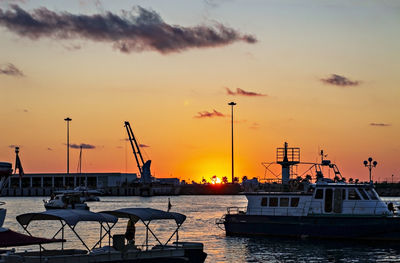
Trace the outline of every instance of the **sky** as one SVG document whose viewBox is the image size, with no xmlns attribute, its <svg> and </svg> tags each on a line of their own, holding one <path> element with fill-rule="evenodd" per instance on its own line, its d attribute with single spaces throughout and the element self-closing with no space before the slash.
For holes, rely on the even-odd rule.
<svg viewBox="0 0 400 263">
<path fill-rule="evenodd" d="M 152 160 L 152 174 L 157 177 L 177 177 L 182 180 L 199 182 L 203 178 L 231 176 L 231 109 L 228 103 L 234 100 L 234 152 L 236 177 L 275 178 L 266 172 L 261 163 L 275 161 L 276 148 L 288 142 L 290 147 L 301 147 L 301 161 L 314 162 L 320 160 L 319 152 L 323 149 L 327 157 L 337 164 L 344 177 L 368 180 L 368 170 L 362 162 L 370 156 L 379 163 L 373 171 L 373 180 L 400 180 L 399 155 L 400 73 L 400 1 L 280 0 L 161 0 L 131 1 L 78 0 L 64 1 L 0 0 L 0 161 L 15 162 L 14 146 L 19 146 L 22 164 L 26 173 L 66 172 L 67 125 L 64 119 L 70 116 L 70 172 L 78 171 L 79 145 L 83 145 L 82 172 L 138 172 L 123 121 L 129 121 L 138 140 L 145 158 Z"/>
</svg>

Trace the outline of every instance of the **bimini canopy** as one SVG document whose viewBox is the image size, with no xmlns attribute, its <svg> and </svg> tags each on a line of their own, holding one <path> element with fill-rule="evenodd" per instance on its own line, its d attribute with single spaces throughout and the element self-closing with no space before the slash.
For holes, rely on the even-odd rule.
<svg viewBox="0 0 400 263">
<path fill-rule="evenodd" d="M 119 219 L 113 215 L 100 213 L 91 212 L 86 210 L 72 209 L 56 209 L 54 210 L 49 210 L 44 212 L 36 213 L 28 213 L 20 215 L 16 217 L 17 220 L 21 225 L 26 226 L 32 221 L 45 220 L 61 220 L 71 226 L 75 226 L 78 222 L 83 221 L 93 221 L 101 223 L 105 222 L 108 223 L 116 223 Z"/>
<path fill-rule="evenodd" d="M 115 216 L 119 218 L 129 218 L 136 222 L 140 220 L 144 221 L 161 220 L 174 219 L 177 225 L 181 225 L 185 220 L 186 216 L 182 214 L 174 212 L 166 212 L 161 210 L 149 208 L 123 208 L 118 210 L 108 211 L 102 211 L 101 213 L 109 214 Z"/>
</svg>

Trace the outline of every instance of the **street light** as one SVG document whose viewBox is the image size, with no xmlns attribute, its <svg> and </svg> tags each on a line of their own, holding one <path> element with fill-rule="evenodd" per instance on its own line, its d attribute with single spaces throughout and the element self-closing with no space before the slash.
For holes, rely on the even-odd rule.
<svg viewBox="0 0 400 263">
<path fill-rule="evenodd" d="M 72 119 L 68 117 L 64 119 L 67 123 L 67 177 L 69 174 L 69 122 L 73 120 Z"/>
<path fill-rule="evenodd" d="M 367 162 L 367 160 L 364 161 L 364 166 L 368 168 L 369 170 L 369 177 L 371 183 L 372 181 L 372 176 L 371 172 L 373 167 L 376 167 L 377 163 L 377 161 L 373 161 L 372 157 L 369 157 Z"/>
<path fill-rule="evenodd" d="M 231 162 L 232 168 L 232 185 L 234 182 L 234 147 L 233 130 L 233 108 L 236 104 L 235 102 L 231 102 L 227 104 L 231 106 L 231 147 L 232 153 L 231 151 L 232 164 Z"/>
</svg>

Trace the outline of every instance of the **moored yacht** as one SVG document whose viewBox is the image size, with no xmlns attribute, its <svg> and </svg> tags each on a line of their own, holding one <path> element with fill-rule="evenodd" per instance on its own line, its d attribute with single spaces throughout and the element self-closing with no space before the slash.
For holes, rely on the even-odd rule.
<svg viewBox="0 0 400 263">
<path fill-rule="evenodd" d="M 54 196 L 53 196 L 48 200 L 42 200 L 44 201 L 44 205 L 46 210 L 57 209 L 74 209 L 89 210 L 89 208 L 87 204 L 83 201 L 82 201 L 80 193 L 72 192 L 73 193 L 68 193 L 58 194 Z"/>
<path fill-rule="evenodd" d="M 223 224 L 227 235 L 256 236 L 278 236 L 324 238 L 382 240 L 391 240 L 400 241 L 400 218 L 391 211 L 378 195 L 374 188 L 372 183 L 360 184 L 350 184 L 339 178 L 340 173 L 336 166 L 327 160 L 322 160 L 321 164 L 316 163 L 312 164 L 316 171 L 316 182 L 312 185 L 308 180 L 304 180 L 299 184 L 299 180 L 290 180 L 290 173 L 292 166 L 300 163 L 300 153 L 299 148 L 289 148 L 285 142 L 285 148 L 278 148 L 277 163 L 282 166 L 282 180 L 281 191 L 245 193 L 248 200 L 248 205 L 246 209 L 234 208 L 228 208 L 228 212 L 216 223 Z M 323 178 L 321 166 L 326 166 L 334 170 L 335 180 Z"/>
</svg>

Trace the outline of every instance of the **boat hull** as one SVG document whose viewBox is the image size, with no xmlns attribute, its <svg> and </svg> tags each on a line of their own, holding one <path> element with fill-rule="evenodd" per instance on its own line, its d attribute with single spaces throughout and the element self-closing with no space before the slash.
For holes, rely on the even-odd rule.
<svg viewBox="0 0 400 263">
<path fill-rule="evenodd" d="M 355 216 L 268 216 L 237 214 L 227 214 L 224 223 L 227 236 L 280 236 L 304 238 L 344 239 L 384 240 L 396 241 L 400 241 L 400 217 Z"/>
</svg>

